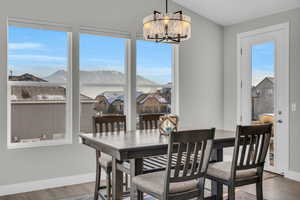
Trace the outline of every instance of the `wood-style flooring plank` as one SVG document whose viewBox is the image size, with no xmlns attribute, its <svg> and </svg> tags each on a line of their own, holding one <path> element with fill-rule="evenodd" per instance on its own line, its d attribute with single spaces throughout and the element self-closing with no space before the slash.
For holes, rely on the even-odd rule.
<svg viewBox="0 0 300 200">
<path fill-rule="evenodd" d="M 93 194 L 94 183 L 83 183 L 85 184 L 74 185 L 56 188 L 37 191 L 5 196 L 0 197 L 0 200 L 59 200 L 66 199 L 74 197 L 83 196 L 89 194 Z M 271 174 L 265 174 L 264 181 L 264 198 L 268 200 L 300 200 L 300 183 L 282 177 L 277 175 Z M 255 199 L 255 185 L 250 185 L 248 186 L 244 186 L 237 189 L 237 200 L 250 200 Z M 227 188 L 224 188 L 224 195 L 226 195 Z"/>
</svg>

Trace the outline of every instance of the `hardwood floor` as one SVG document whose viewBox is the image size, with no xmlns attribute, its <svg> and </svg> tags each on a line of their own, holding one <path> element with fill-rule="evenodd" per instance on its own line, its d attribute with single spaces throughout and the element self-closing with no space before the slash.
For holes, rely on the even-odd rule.
<svg viewBox="0 0 300 200">
<path fill-rule="evenodd" d="M 0 197 L 0 200 L 59 200 L 72 197 L 81 196 L 87 194 L 92 194 L 94 189 L 94 183 L 87 183 L 83 184 L 68 186 L 56 188 L 37 191 L 25 193 L 15 194 L 17 195 L 11 195 Z"/>
<path fill-rule="evenodd" d="M 83 184 L 69 186 L 50 189 L 31 192 L 18 194 L 14 195 L 4 196 L 0 197 L 0 200 L 60 200 L 73 197 L 80 196 L 93 193 L 94 183 L 87 183 Z M 300 200 L 300 183 L 282 177 L 277 175 L 270 174 L 266 174 L 264 182 L 264 198 L 268 200 Z M 237 196 L 236 200 L 250 200 L 255 199 L 255 186 L 253 185 L 238 188 Z"/>
</svg>

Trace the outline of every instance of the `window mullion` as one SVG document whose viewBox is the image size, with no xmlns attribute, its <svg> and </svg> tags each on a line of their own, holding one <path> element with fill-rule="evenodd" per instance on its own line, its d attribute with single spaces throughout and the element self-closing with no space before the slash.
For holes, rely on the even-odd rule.
<svg viewBox="0 0 300 200">
<path fill-rule="evenodd" d="M 179 115 L 179 45 L 173 45 L 172 52 L 172 92 L 171 101 L 172 113 Z"/>
<path fill-rule="evenodd" d="M 135 39 L 131 39 L 126 41 L 126 57 L 125 55 L 126 63 L 126 74 L 127 78 L 126 85 L 126 104 L 125 102 L 127 113 L 127 124 L 128 130 L 136 130 L 136 41 Z"/>
<path fill-rule="evenodd" d="M 77 135 L 80 131 L 80 101 L 80 86 L 79 63 L 79 37 L 80 39 L 79 32 L 79 27 L 78 29 L 74 28 L 72 34 L 72 39 L 71 48 L 70 52 L 71 54 L 69 58 L 71 62 L 69 67 L 71 76 L 71 80 L 72 86 L 71 84 L 72 89 L 72 93 L 71 94 L 72 98 L 69 100 L 72 102 L 72 106 L 70 107 L 72 110 L 72 115 L 70 119 L 74 123 L 70 123 L 70 128 L 71 133 L 76 133 L 70 136 L 72 136 L 75 142 L 76 140 L 77 142 Z"/>
</svg>

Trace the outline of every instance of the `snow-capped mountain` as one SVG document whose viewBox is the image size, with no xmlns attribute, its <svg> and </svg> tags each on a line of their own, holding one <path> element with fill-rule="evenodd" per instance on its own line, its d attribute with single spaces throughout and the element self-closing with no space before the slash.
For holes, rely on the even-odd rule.
<svg viewBox="0 0 300 200">
<path fill-rule="evenodd" d="M 102 84 L 124 84 L 125 82 L 125 74 L 121 72 L 115 71 L 100 70 L 98 71 L 80 71 L 80 81 L 81 83 Z M 57 82 L 62 83 L 60 82 L 65 82 L 67 78 L 66 79 L 67 74 L 65 70 L 59 70 L 44 78 L 46 80 L 50 82 Z M 142 85 L 155 85 L 156 83 L 141 76 L 137 76 L 137 84 Z"/>
</svg>

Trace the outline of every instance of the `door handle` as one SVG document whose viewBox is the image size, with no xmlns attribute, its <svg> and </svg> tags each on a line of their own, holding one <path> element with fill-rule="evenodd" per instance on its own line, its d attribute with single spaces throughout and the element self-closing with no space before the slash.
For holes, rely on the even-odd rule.
<svg viewBox="0 0 300 200">
<path fill-rule="evenodd" d="M 281 120 L 276 121 L 279 123 L 283 123 L 283 121 Z"/>
</svg>

